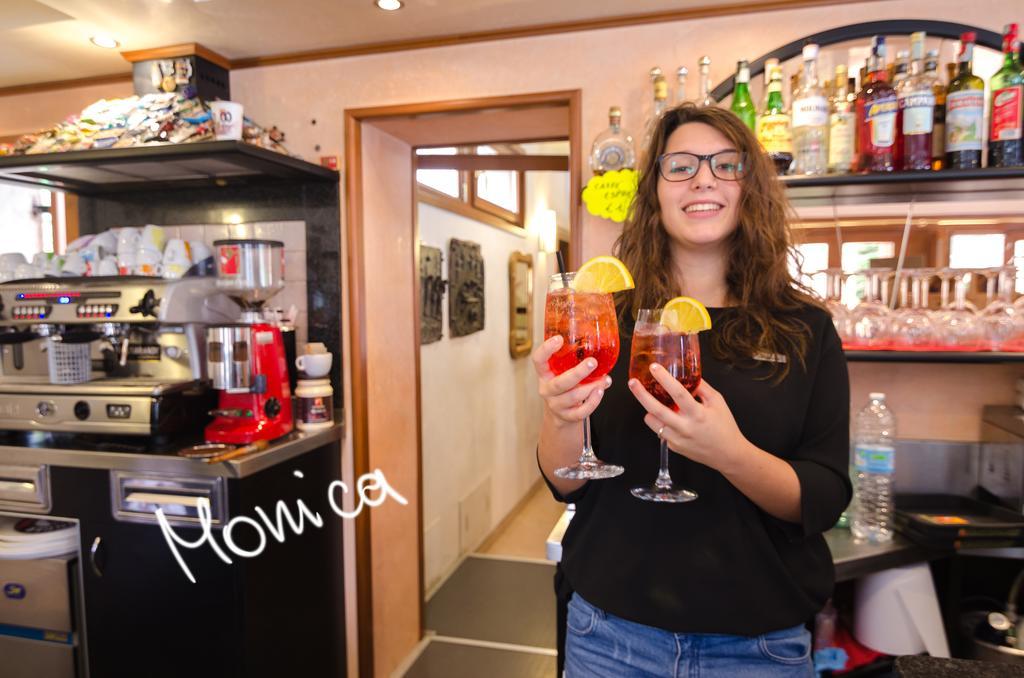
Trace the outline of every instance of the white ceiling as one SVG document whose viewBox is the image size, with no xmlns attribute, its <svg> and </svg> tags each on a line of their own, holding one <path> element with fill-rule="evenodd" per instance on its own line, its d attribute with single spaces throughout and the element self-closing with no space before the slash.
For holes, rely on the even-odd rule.
<svg viewBox="0 0 1024 678">
<path fill-rule="evenodd" d="M 457 0 L 404 0 L 406 7 L 396 12 L 382 12 L 370 0 L 0 0 L 0 87 L 129 72 L 129 67 L 118 52 L 197 42 L 231 59 L 235 59 L 485 31 L 722 5 L 715 0 Z M 120 41 L 121 47 L 116 50 L 94 47 L 88 37 L 103 32 Z M 768 0 L 755 0 L 743 3 L 748 11 Z"/>
</svg>

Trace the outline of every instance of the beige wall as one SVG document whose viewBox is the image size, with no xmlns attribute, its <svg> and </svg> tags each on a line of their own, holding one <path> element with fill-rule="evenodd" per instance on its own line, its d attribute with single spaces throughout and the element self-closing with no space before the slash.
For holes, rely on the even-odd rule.
<svg viewBox="0 0 1024 678">
<path fill-rule="evenodd" d="M 88 105 L 99 99 L 125 97 L 133 94 L 133 87 L 130 81 L 64 89 L 0 97 L 0 137 L 37 131 L 49 127 L 82 110 Z"/>
</svg>

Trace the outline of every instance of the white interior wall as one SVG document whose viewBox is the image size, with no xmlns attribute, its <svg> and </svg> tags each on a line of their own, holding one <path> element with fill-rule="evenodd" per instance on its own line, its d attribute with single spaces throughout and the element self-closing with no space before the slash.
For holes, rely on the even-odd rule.
<svg viewBox="0 0 1024 678">
<path fill-rule="evenodd" d="M 448 242 L 452 238 L 480 243 L 484 262 L 485 290 L 485 329 L 467 336 L 451 338 L 448 326 L 448 298 L 443 305 L 443 339 L 421 347 L 422 463 L 425 589 L 429 593 L 457 563 L 461 555 L 475 548 L 502 520 L 539 478 L 534 451 L 539 431 L 542 406 L 530 357 L 512 358 L 509 352 L 509 296 L 508 263 L 510 254 L 517 251 L 534 255 L 534 296 L 533 331 L 535 344 L 542 339 L 547 257 L 537 251 L 536 237 L 517 235 L 420 202 L 418 212 L 421 244 L 439 248 L 443 251 L 442 276 L 448 278 Z"/>
</svg>

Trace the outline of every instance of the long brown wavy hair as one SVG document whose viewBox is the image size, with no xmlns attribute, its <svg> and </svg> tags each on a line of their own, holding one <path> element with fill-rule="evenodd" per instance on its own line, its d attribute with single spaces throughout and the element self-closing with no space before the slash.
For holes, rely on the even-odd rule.
<svg viewBox="0 0 1024 678">
<path fill-rule="evenodd" d="M 737 228 L 729 235 L 726 280 L 729 302 L 737 311 L 723 317 L 712 336 L 711 349 L 716 358 L 735 364 L 762 352 L 785 355 L 786 363 L 775 363 L 771 375 L 781 382 L 795 361 L 804 368 L 811 329 L 794 314 L 804 305 L 823 307 L 806 287 L 793 278 L 787 265 L 791 257 L 800 258 L 793 247 L 789 223 L 790 208 L 773 164 L 748 127 L 729 110 L 685 103 L 664 113 L 656 126 L 642 160 L 638 190 L 623 230 L 614 247 L 614 254 L 626 264 L 635 279 L 635 289 L 617 295 L 616 305 L 623 320 L 635 318 L 639 309 L 659 307 L 681 293 L 672 269 L 670 238 L 662 223 L 657 191 L 659 178 L 658 157 L 664 152 L 668 138 L 678 127 L 690 123 L 706 123 L 727 138 L 736 150 L 746 153 Z"/>
</svg>

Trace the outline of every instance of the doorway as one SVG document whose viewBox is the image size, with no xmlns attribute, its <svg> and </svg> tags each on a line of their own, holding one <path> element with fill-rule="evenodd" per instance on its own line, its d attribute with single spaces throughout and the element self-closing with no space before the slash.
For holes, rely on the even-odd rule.
<svg viewBox="0 0 1024 678">
<path fill-rule="evenodd" d="M 568 238 L 570 266 L 580 258 L 579 205 L 582 157 L 579 90 L 528 95 L 351 110 L 345 113 L 347 246 L 351 399 L 351 442 L 355 477 L 380 468 L 390 483 L 410 501 L 407 506 L 389 503 L 362 513 L 355 523 L 355 592 L 360 676 L 389 675 L 418 643 L 424 631 L 423 493 L 420 376 L 420 314 L 418 201 L 415 186 L 415 148 L 519 143 L 568 138 L 569 208 Z"/>
</svg>

